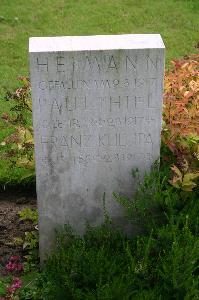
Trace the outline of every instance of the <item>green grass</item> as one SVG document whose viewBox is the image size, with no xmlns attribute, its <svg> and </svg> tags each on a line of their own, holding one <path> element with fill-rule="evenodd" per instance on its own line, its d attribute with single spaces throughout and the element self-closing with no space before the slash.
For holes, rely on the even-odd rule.
<svg viewBox="0 0 199 300">
<path fill-rule="evenodd" d="M 196 0 L 184 0 L 179 1 L 171 0 L 101 0 L 55 0 L 31 0 L 27 1 L 17 0 L 1 0 L 0 5 L 0 41 L 1 45 L 0 54 L 1 58 L 0 63 L 0 79 L 1 95 L 5 88 L 13 88 L 16 84 L 16 77 L 19 75 L 27 75 L 29 71 L 28 68 L 28 38 L 32 36 L 81 35 L 110 34 L 135 33 L 160 33 L 164 40 L 167 51 L 167 62 L 172 58 L 179 57 L 196 51 L 195 46 L 198 41 L 199 20 L 198 16 L 199 10 L 199 2 Z"/>
<path fill-rule="evenodd" d="M 28 58 L 28 39 L 32 36 L 50 36 L 73 35 L 119 34 L 126 33 L 161 33 L 166 46 L 166 56 L 167 68 L 169 60 L 198 51 L 195 46 L 198 42 L 199 20 L 198 16 L 199 8 L 199 4 L 198 0 L 124 0 L 42 0 L 30 0 L 26 1 L 18 0 L 1 0 L 0 3 L 0 75 L 0 115 L 9 109 L 9 103 L 3 100 L 6 90 L 12 90 L 17 87 L 18 83 L 16 78 L 20 75 L 29 75 Z M 10 182 L 17 181 L 21 176 L 21 170 L 14 169 L 10 172 L 6 167 L 6 163 L 2 162 L 0 166 L 0 182 Z M 5 124 L 0 123 L 0 143 L 6 134 Z"/>
</svg>

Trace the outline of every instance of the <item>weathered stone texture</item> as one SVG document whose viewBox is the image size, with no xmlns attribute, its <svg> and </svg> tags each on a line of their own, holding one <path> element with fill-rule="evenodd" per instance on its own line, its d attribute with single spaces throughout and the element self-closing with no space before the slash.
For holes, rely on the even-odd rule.
<svg viewBox="0 0 199 300">
<path fill-rule="evenodd" d="M 38 38 L 30 38 L 30 66 L 32 90 L 37 184 L 37 192 L 39 211 L 40 251 L 42 260 L 46 251 L 51 248 L 54 232 L 54 228 L 61 224 L 69 223 L 82 234 L 86 220 L 93 224 L 97 224 L 103 221 L 102 197 L 105 192 L 107 210 L 116 222 L 120 223 L 122 219 L 122 210 L 113 198 L 112 193 L 117 192 L 131 197 L 136 186 L 131 174 L 133 168 L 138 168 L 142 177 L 144 173 L 149 170 L 153 162 L 159 158 L 162 105 L 164 59 L 164 45 L 159 35 L 119 35 L 113 36 Z"/>
</svg>

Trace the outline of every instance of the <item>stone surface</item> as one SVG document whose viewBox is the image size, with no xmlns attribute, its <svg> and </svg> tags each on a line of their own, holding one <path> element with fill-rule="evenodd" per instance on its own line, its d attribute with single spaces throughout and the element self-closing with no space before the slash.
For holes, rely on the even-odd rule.
<svg viewBox="0 0 199 300">
<path fill-rule="evenodd" d="M 40 252 L 42 260 L 52 245 L 55 227 L 69 222 L 79 233 L 83 233 L 86 220 L 93 224 L 100 224 L 103 220 L 102 198 L 105 192 L 106 207 L 110 215 L 116 223 L 121 224 L 123 212 L 112 195 L 114 191 L 131 197 L 137 185 L 133 180 L 132 169 L 139 168 L 141 178 L 144 173 L 149 170 L 153 162 L 159 158 L 162 104 L 164 61 L 164 45 L 159 34 L 149 35 L 126 35 L 104 36 L 74 37 L 31 38 L 29 48 L 33 106 L 33 120 L 35 140 L 36 171 L 37 177 L 37 193 L 39 210 Z"/>
</svg>

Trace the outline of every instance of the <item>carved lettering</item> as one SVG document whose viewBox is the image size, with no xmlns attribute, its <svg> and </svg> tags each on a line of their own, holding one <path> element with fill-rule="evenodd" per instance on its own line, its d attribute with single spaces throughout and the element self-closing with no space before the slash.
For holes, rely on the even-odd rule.
<svg viewBox="0 0 199 300">
<path fill-rule="evenodd" d="M 126 70 L 130 70 L 129 69 L 135 72 L 136 72 L 137 64 L 137 56 L 133 57 L 126 56 Z"/>
<path fill-rule="evenodd" d="M 65 101 L 66 105 L 66 110 L 71 111 L 73 111 L 77 109 L 85 109 L 86 111 L 87 107 L 87 98 L 85 97 L 74 97 L 72 98 L 66 97 Z"/>
<path fill-rule="evenodd" d="M 157 59 L 156 57 L 155 61 L 148 55 L 146 56 L 147 64 L 147 70 L 150 70 L 151 66 L 153 69 L 157 69 Z"/>
<path fill-rule="evenodd" d="M 70 127 L 73 127 L 80 128 L 80 124 L 78 119 L 72 118 L 74 119 L 70 120 Z"/>
<path fill-rule="evenodd" d="M 57 58 L 57 72 L 65 72 L 64 66 L 65 68 L 64 57 L 62 56 L 58 57 Z"/>
<path fill-rule="evenodd" d="M 143 160 L 149 163 L 152 160 L 151 153 L 126 153 L 114 152 L 113 149 L 127 149 L 130 147 L 135 151 L 140 145 L 144 145 L 147 151 L 151 151 L 153 143 L 151 132 L 138 132 L 139 128 L 144 128 L 156 121 L 154 117 L 145 112 L 156 109 L 153 99 L 154 88 L 157 82 L 157 77 L 140 77 L 136 76 L 138 64 L 136 55 L 127 55 L 125 58 L 125 67 L 128 72 L 132 71 L 132 75 L 128 78 L 104 78 L 69 78 L 65 79 L 53 78 L 47 81 L 43 80 L 38 81 L 38 86 L 41 91 L 49 91 L 54 96 L 54 91 L 59 90 L 63 90 L 66 96 L 64 101 L 54 97 L 44 97 L 39 99 L 39 105 L 46 113 L 46 106 L 50 104 L 51 119 L 42 119 L 38 125 L 47 131 L 49 127 L 54 131 L 52 136 L 41 136 L 41 143 L 44 151 L 52 150 L 57 160 L 68 161 L 69 148 L 78 149 L 92 149 L 105 150 L 107 151 L 100 154 L 84 153 L 78 156 L 73 156 L 72 161 L 87 166 L 89 162 L 110 162 L 126 160 L 137 161 Z M 86 56 L 83 65 L 78 62 L 73 61 L 73 70 L 77 71 L 74 66 L 89 72 L 107 72 L 113 70 L 118 71 L 120 67 L 119 61 L 112 55 L 106 57 L 103 63 L 95 56 Z M 56 67 L 58 73 L 63 73 L 67 71 L 67 66 L 65 56 L 56 56 Z M 37 60 L 37 65 L 40 72 L 49 71 L 48 59 L 43 58 Z M 146 69 L 157 69 L 157 61 L 148 55 L 146 58 Z M 105 92 L 94 99 L 88 94 L 93 88 Z M 117 90 L 129 88 L 129 95 L 118 94 Z M 82 119 L 81 114 L 83 111 L 86 113 L 90 112 L 92 117 Z M 123 129 L 131 127 L 133 131 L 130 135 Z M 74 130 L 73 134 L 64 135 L 70 128 Z M 97 133 L 97 128 L 103 128 L 104 133 Z M 97 118 L 94 113 L 98 109 L 100 116 Z M 81 95 L 76 94 L 78 90 L 81 91 Z M 107 133 L 106 128 L 111 128 Z M 148 94 L 143 93 L 148 90 Z M 57 134 L 59 132 L 63 132 L 63 134 Z M 72 89 L 74 94 L 70 93 Z M 118 133 L 117 128 L 121 130 Z M 54 117 L 58 114 L 58 118 Z"/>
<path fill-rule="evenodd" d="M 135 108 L 143 108 L 144 104 L 144 97 L 137 97 L 136 95 L 135 100 Z"/>
<path fill-rule="evenodd" d="M 97 88 L 108 88 L 106 87 L 110 88 L 110 80 L 109 80 L 105 79 L 107 80 L 103 80 L 97 81 L 99 80 L 94 80 L 94 83 Z"/>
<path fill-rule="evenodd" d="M 55 98 L 52 103 L 51 110 L 51 111 L 55 110 L 53 111 L 58 111 L 60 115 L 62 112 L 62 104 L 58 104 L 57 100 Z"/>
<path fill-rule="evenodd" d="M 76 145 L 80 146 L 81 148 L 81 135 L 77 136 L 79 137 L 71 136 L 71 146 L 75 144 Z"/>
<path fill-rule="evenodd" d="M 113 97 L 110 97 L 110 113 L 113 109 L 113 106 L 117 105 L 115 106 L 118 107 L 120 110 L 121 105 L 120 96 L 118 96 L 118 99 L 114 99 Z"/>
<path fill-rule="evenodd" d="M 86 70 L 93 71 L 94 69 L 98 71 L 100 71 L 100 65 L 98 61 L 97 57 L 94 57 L 94 59 L 91 57 L 86 56 L 85 63 L 83 68 L 84 72 Z"/>
<path fill-rule="evenodd" d="M 41 60 L 40 58 L 37 58 L 37 66 L 38 72 L 44 72 L 44 71 L 48 72 L 48 58 L 45 58 Z"/>
<path fill-rule="evenodd" d="M 118 68 L 114 58 L 114 56 L 111 56 L 109 59 L 108 69 L 116 69 L 117 71 Z"/>
<path fill-rule="evenodd" d="M 67 137 L 66 136 L 62 136 L 60 143 L 60 146 L 65 146 L 69 147 L 68 140 L 67 142 Z"/>
<path fill-rule="evenodd" d="M 74 79 L 63 80 L 59 80 L 39 81 L 38 85 L 39 89 L 43 90 L 47 90 L 51 91 L 56 90 L 68 90 L 72 89 L 75 90 L 81 90 L 102 89 L 121 88 L 123 89 L 130 88 L 138 90 L 136 91 L 141 91 L 147 89 L 145 88 L 150 88 L 151 92 L 154 88 L 157 81 L 157 78 L 143 78 L 135 77 L 137 78 L 132 78 L 131 80 L 127 78 L 122 79 L 118 79 L 116 78 L 112 80 L 108 79 L 91 79 L 87 80 L 83 79 L 74 80 Z M 61 66 L 60 68 L 58 64 L 59 71 L 57 72 L 64 72 L 64 66 L 61 65 L 63 69 L 63 71 L 61 71 Z"/>
</svg>

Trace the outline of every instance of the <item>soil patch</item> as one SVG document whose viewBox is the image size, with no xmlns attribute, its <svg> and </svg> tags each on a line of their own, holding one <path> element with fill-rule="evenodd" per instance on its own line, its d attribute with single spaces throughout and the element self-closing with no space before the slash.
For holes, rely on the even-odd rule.
<svg viewBox="0 0 199 300">
<path fill-rule="evenodd" d="M 29 221 L 20 221 L 18 213 L 25 208 L 36 208 L 36 196 L 34 195 L 29 196 L 18 193 L 12 194 L 14 193 L 0 193 L 0 263 L 6 260 L 12 255 L 19 255 L 21 258 L 23 255 L 23 249 L 22 244 L 19 244 L 16 242 L 19 238 L 24 239 L 25 232 L 34 230 L 34 225 Z"/>
</svg>

